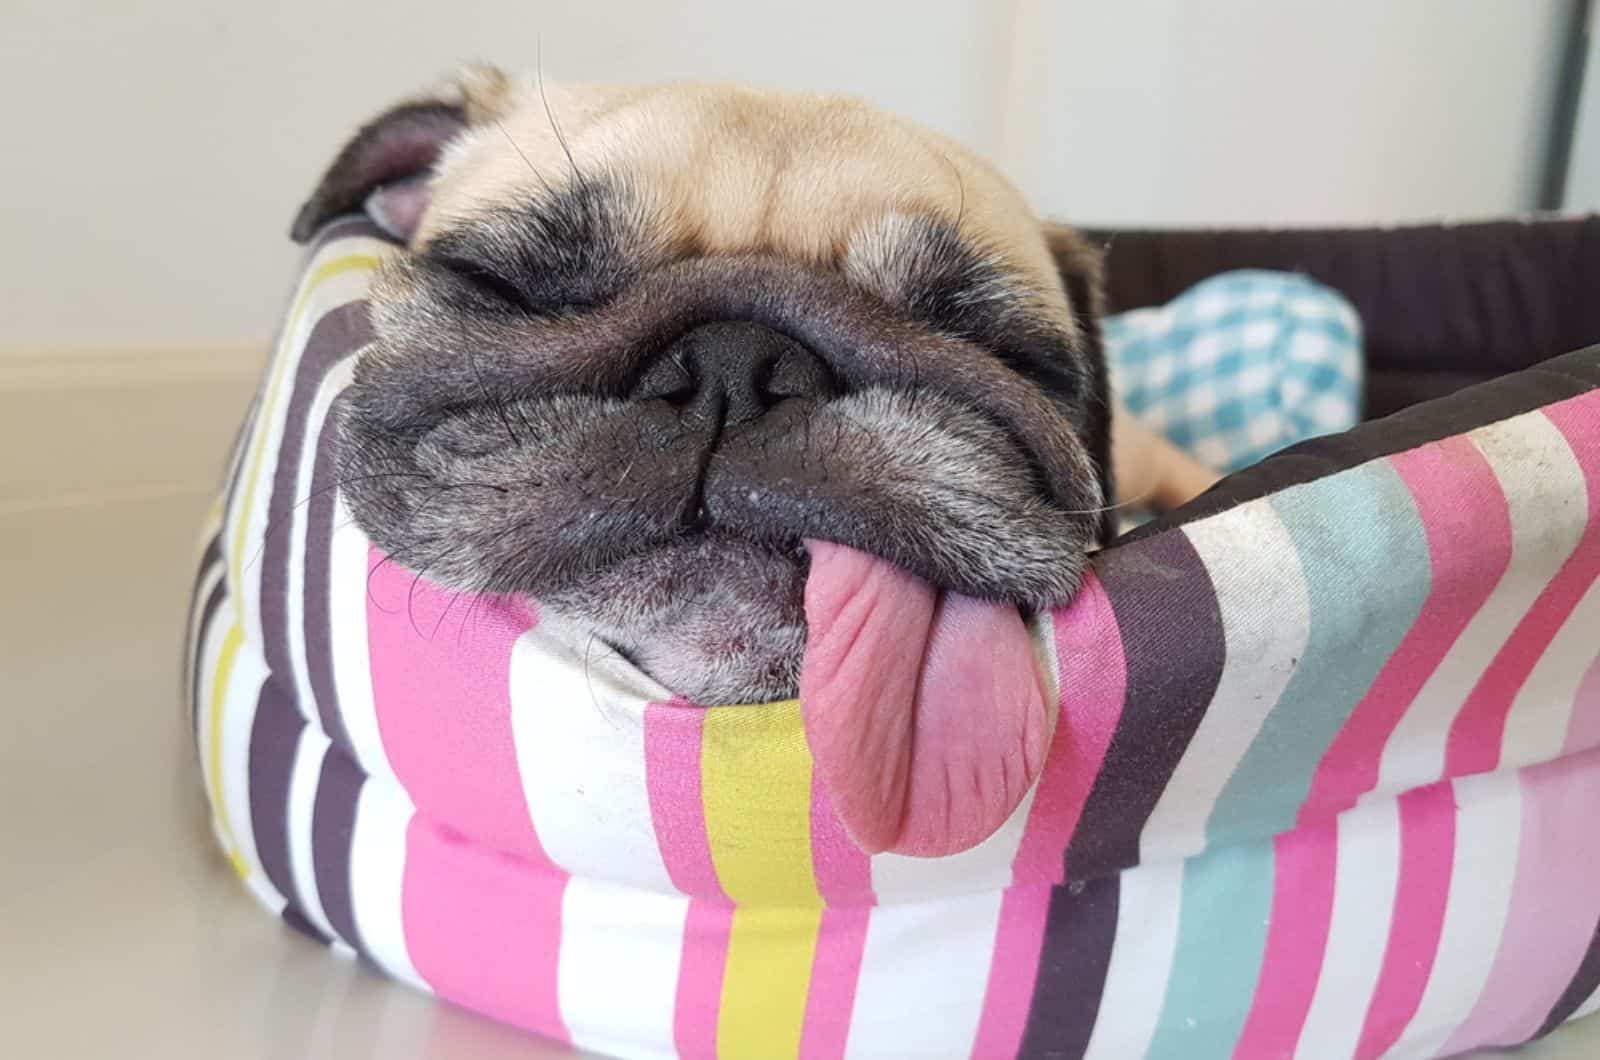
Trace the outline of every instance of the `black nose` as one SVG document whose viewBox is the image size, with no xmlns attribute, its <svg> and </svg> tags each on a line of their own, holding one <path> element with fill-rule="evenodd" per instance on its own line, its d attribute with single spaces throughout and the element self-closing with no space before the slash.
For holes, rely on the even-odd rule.
<svg viewBox="0 0 1600 1060">
<path fill-rule="evenodd" d="M 837 394 L 834 378 L 825 364 L 806 347 L 787 336 L 753 322 L 720 322 L 699 326 L 680 337 L 650 364 L 631 395 L 635 400 L 662 399 L 680 408 L 685 419 L 729 426 L 757 419 L 782 402 L 797 399 L 821 399 Z"/>
</svg>

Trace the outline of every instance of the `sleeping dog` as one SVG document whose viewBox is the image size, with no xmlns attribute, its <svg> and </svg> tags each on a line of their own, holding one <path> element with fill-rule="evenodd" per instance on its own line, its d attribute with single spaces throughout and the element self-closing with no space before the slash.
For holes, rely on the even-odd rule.
<svg viewBox="0 0 1600 1060">
<path fill-rule="evenodd" d="M 1097 256 L 1071 229 L 1042 226 L 998 172 L 951 141 L 852 101 L 702 85 L 549 87 L 479 67 L 437 96 L 401 104 L 364 126 L 338 155 L 293 225 L 302 242 L 331 217 L 361 207 L 406 245 L 382 267 L 372 295 L 373 340 L 342 403 L 342 482 L 359 525 L 396 562 L 450 589 L 535 597 L 547 619 L 605 642 L 678 696 L 709 705 L 799 697 L 816 766 L 845 825 L 862 848 L 934 856 L 973 846 L 1006 819 L 1039 771 L 1051 728 L 1023 614 L 1065 604 L 1113 522 L 1112 426 L 1120 471 L 1157 502 L 1179 503 L 1211 477 L 1112 410 L 1099 338 Z"/>
</svg>

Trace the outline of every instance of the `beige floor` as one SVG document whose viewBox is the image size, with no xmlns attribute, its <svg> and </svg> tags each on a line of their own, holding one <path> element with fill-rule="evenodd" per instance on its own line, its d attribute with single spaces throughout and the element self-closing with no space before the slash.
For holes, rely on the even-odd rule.
<svg viewBox="0 0 1600 1060">
<path fill-rule="evenodd" d="M 28 493 L 0 467 L 0 820 L 0 1053 L 19 1058 L 224 1058 L 228 1060 L 536 1058 L 561 1054 L 551 1047 L 393 985 L 284 929 L 246 898 L 204 839 L 198 780 L 189 765 L 176 699 L 178 646 L 194 529 L 204 505 L 210 455 L 221 450 L 233 418 L 225 414 L 130 455 L 131 441 L 115 456 L 117 480 L 146 483 L 111 500 L 93 501 L 73 482 L 56 495 Z M 160 426 L 160 403 L 134 402 L 120 388 L 22 399 L 0 381 L 0 461 L 25 439 L 34 448 L 68 422 L 91 421 L 115 445 L 106 423 Z M 1546 1060 L 1600 1057 L 1599 1018 L 1555 1036 L 1525 1054 Z M 241 400 L 239 383 L 213 383 L 227 404 Z"/>
</svg>

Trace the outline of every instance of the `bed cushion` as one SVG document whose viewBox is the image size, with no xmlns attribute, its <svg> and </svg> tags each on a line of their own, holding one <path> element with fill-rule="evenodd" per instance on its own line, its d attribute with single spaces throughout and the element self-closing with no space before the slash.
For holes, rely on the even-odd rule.
<svg viewBox="0 0 1600 1060">
<path fill-rule="evenodd" d="M 219 843 L 253 895 L 295 927 L 426 991 L 553 1039 L 619 1056 L 1283 1056 L 1310 1042 L 1319 1056 L 1426 1056 L 1526 1040 L 1600 1004 L 1600 835 L 1591 818 L 1600 800 L 1600 350 L 1593 350 L 1264 462 L 1198 504 L 1100 552 L 1079 598 L 1033 624 L 1037 658 L 1059 716 L 1038 785 L 997 835 L 965 854 L 933 861 L 862 853 L 849 842 L 814 780 L 797 703 L 703 709 L 680 702 L 603 647 L 575 642 L 527 601 L 458 598 L 386 560 L 351 521 L 339 487 L 334 427 L 340 392 L 369 333 L 365 297 L 373 267 L 392 249 L 363 221 L 343 220 L 315 241 L 205 534 L 186 654 L 192 720 Z"/>
</svg>

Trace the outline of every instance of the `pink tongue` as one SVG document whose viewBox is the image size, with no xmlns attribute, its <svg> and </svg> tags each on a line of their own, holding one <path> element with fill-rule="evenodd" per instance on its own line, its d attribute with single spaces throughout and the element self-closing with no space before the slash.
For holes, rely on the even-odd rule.
<svg viewBox="0 0 1600 1060">
<path fill-rule="evenodd" d="M 938 857 L 971 848 L 992 834 L 1014 810 L 1041 770 L 1050 729 L 1029 638 L 1016 608 L 938 591 L 917 577 L 881 559 L 831 542 L 807 541 L 812 564 L 805 591 L 808 637 L 800 685 L 802 715 L 816 766 L 843 824 L 863 850 Z"/>
</svg>

